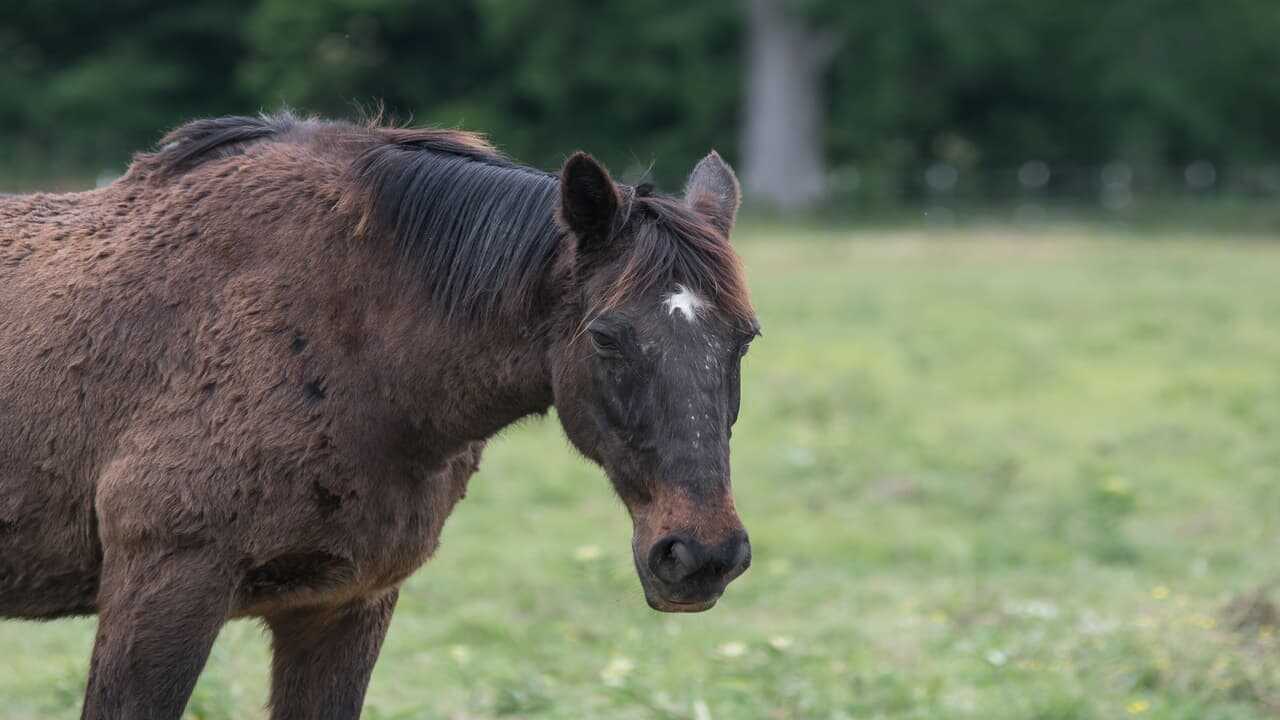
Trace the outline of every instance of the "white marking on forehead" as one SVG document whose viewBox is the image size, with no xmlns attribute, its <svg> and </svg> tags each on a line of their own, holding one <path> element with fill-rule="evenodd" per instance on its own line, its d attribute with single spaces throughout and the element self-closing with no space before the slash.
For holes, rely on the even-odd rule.
<svg viewBox="0 0 1280 720">
<path fill-rule="evenodd" d="M 706 301 L 696 293 L 683 285 L 677 284 L 675 293 L 668 296 L 663 302 L 669 314 L 679 311 L 687 321 L 692 322 L 696 319 L 697 313 L 706 305 Z"/>
</svg>

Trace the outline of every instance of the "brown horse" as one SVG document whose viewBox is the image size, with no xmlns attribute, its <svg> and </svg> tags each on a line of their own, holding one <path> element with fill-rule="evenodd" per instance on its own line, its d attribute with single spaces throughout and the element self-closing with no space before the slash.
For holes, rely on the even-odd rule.
<svg viewBox="0 0 1280 720">
<path fill-rule="evenodd" d="M 758 330 L 736 255 L 727 240 L 739 205 L 739 184 L 714 151 L 694 168 L 682 198 L 617 184 L 591 156 L 575 153 L 557 176 L 513 164 L 471 133 L 316 121 L 280 116 L 197 121 L 170 132 L 157 152 L 139 155 L 117 183 L 88 193 L 0 198 L 0 616 L 38 619 L 97 612 L 99 619 L 83 713 L 86 718 L 179 718 L 221 625 L 236 617 L 261 617 L 273 635 L 272 718 L 356 718 L 402 582 L 432 554 L 444 522 L 477 467 L 485 440 L 517 419 L 555 407 L 566 434 L 580 451 L 603 467 L 633 518 L 635 565 L 649 605 L 661 611 L 704 611 L 749 564 L 751 551 L 729 491 L 729 436 L 739 409 L 739 359 Z"/>
</svg>

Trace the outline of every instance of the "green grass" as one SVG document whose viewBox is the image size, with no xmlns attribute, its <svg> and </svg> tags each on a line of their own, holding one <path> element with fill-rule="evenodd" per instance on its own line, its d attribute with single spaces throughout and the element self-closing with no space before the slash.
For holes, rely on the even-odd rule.
<svg viewBox="0 0 1280 720">
<path fill-rule="evenodd" d="M 628 520 L 599 472 L 570 453 L 554 420 L 527 423 L 499 437 L 445 532 L 441 551 L 407 585 L 368 695 L 366 718 L 767 718 L 1139 718 L 1243 720 L 1280 714 L 1280 631 L 1267 624 L 1265 596 L 1254 604 L 1259 623 L 1229 603 L 1280 579 L 1280 246 L 1246 239 L 1092 236 L 1071 229 L 1019 232 L 973 228 L 942 235 L 772 230 L 758 226 L 739 233 L 765 333 L 746 360 L 743 415 L 734 437 L 735 495 L 755 545 L 755 565 L 708 615 L 666 616 L 647 610 L 631 565 Z M 75 718 L 92 636 L 91 621 L 0 625 L 0 717 Z M 225 628 L 190 706 L 191 718 L 262 718 L 269 658 L 258 626 L 240 621 Z"/>
</svg>

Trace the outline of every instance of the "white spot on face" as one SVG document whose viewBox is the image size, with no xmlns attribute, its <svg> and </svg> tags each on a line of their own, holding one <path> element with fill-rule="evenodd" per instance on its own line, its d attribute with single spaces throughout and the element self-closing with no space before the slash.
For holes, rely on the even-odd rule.
<svg viewBox="0 0 1280 720">
<path fill-rule="evenodd" d="M 692 322 L 696 319 L 697 313 L 706 305 L 706 301 L 690 289 L 682 285 L 676 285 L 676 292 L 667 297 L 663 302 L 669 315 L 679 311 L 687 321 Z"/>
</svg>

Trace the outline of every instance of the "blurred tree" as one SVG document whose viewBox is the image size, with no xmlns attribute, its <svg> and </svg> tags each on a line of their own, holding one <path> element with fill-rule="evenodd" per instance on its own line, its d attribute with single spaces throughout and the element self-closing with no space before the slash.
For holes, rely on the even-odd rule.
<svg viewBox="0 0 1280 720">
<path fill-rule="evenodd" d="M 862 0 L 748 0 L 708 3 L 650 0 L 192 0 L 179 4 L 157 0 L 6 0 L 0 8 L 0 179 L 8 187 L 120 168 L 131 152 L 149 146 L 165 128 L 191 117 L 294 107 L 301 111 L 347 116 L 380 99 L 400 118 L 487 131 L 517 159 L 552 169 L 574 148 L 596 153 L 622 177 L 635 181 L 646 173 L 671 190 L 679 186 L 692 163 L 713 146 L 735 161 L 740 140 L 746 188 L 782 207 L 804 207 L 826 192 L 832 200 L 911 201 L 937 191 L 924 181 L 927 167 L 941 167 L 960 178 L 956 191 L 988 198 L 1031 160 L 1051 169 L 1046 192 L 1095 192 L 1099 166 L 1119 160 L 1132 168 L 1136 183 L 1160 174 L 1180 182 L 1184 166 L 1253 168 L 1279 184 L 1280 142 L 1274 123 L 1280 109 L 1280 5 L 1272 0 Z"/>
<path fill-rule="evenodd" d="M 801 0 L 818 26 L 842 28 L 846 34 L 828 77 L 829 113 L 826 138 L 827 160 L 837 166 L 857 164 L 887 184 L 875 190 L 896 199 L 923 192 L 918 173 L 936 161 L 966 169 L 1012 169 L 1035 159 L 1063 171 L 1053 183 L 1094 182 L 1071 175 L 1118 159 L 1136 168 L 1179 166 L 1195 160 L 1256 165 L 1280 160 L 1280 134 L 1262 128 L 1280 107 L 1280 75 L 1265 70 L 1280 64 L 1280 6 L 1267 0 L 1083 0 L 1073 3 L 1014 0 L 956 0 L 944 4 L 922 0 Z"/>
<path fill-rule="evenodd" d="M 245 52 L 240 42 L 240 19 L 253 0 L 188 0 L 180 5 L 160 0 L 122 0 L 110 3 L 85 3 L 74 0 L 5 0 L 0 11 L 0 109 L 0 167 L 42 176 L 75 175 L 120 162 L 132 151 L 150 146 L 164 129 L 190 117 L 222 112 L 244 104 L 233 83 L 234 68 Z"/>
<path fill-rule="evenodd" d="M 601 156 L 616 171 L 639 177 L 653 165 L 653 175 L 669 184 L 680 183 L 695 159 L 718 143 L 728 156 L 734 153 L 726 130 L 734 128 L 739 94 L 738 19 L 732 6 L 667 0 L 596 1 L 481 0 L 473 3 L 408 3 L 397 0 L 262 0 L 248 20 L 251 54 L 241 67 L 241 79 L 248 94 L 332 114 L 350 114 L 353 101 L 378 97 L 401 118 L 416 110 L 415 120 L 485 131 L 518 158 L 545 167 L 555 167 L 579 147 Z"/>
<path fill-rule="evenodd" d="M 823 89 L 825 71 L 838 46 L 840 34 L 829 30 L 821 31 L 789 0 L 747 0 L 748 28 L 744 147 L 746 192 L 781 209 L 791 211 L 809 209 L 825 195 L 827 177 L 823 134 L 826 111 Z"/>
</svg>

